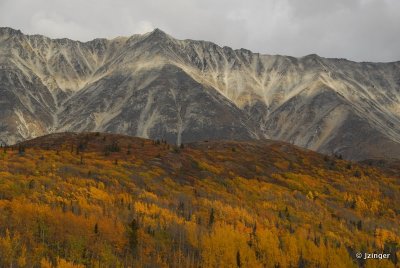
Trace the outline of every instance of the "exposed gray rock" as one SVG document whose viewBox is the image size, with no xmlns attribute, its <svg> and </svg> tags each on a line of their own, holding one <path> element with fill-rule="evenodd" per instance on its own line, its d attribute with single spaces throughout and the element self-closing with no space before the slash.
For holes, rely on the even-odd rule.
<svg viewBox="0 0 400 268">
<path fill-rule="evenodd" d="M 260 55 L 244 49 L 236 50 L 203 41 L 177 40 L 158 29 L 146 34 L 115 38 L 111 40 L 99 39 L 84 43 L 67 39 L 52 39 L 38 35 L 24 35 L 20 31 L 9 28 L 0 28 L 0 141 L 11 143 L 58 131 L 99 131 L 114 132 L 156 139 L 165 139 L 174 143 L 211 139 L 254 139 L 269 138 L 287 141 L 308 148 L 325 153 L 336 153 L 355 160 L 373 157 L 400 157 L 400 63 L 358 63 L 340 59 L 328 59 L 313 55 L 297 58 L 285 56 Z"/>
</svg>

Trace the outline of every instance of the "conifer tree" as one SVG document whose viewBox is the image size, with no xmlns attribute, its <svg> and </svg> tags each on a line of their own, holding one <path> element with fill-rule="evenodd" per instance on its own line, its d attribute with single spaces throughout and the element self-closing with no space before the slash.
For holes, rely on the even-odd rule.
<svg viewBox="0 0 400 268">
<path fill-rule="evenodd" d="M 209 219 L 209 227 L 213 227 L 212 226 L 214 223 L 215 219 L 214 212 L 214 208 L 211 208 Z"/>
<path fill-rule="evenodd" d="M 236 256 L 236 263 L 238 268 L 240 268 L 242 266 L 241 261 L 240 251 L 238 249 Z"/>
</svg>

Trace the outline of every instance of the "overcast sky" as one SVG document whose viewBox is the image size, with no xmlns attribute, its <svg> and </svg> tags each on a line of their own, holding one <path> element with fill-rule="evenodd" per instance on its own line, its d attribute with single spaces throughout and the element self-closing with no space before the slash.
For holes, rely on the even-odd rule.
<svg viewBox="0 0 400 268">
<path fill-rule="evenodd" d="M 158 27 L 178 39 L 196 39 L 212 41 L 222 46 L 230 46 L 234 48 L 247 48 L 254 52 L 300 56 L 315 53 L 325 57 L 337 57 L 360 61 L 400 61 L 400 0 L 157 0 L 0 0 L 0 26 L 7 26 L 19 29 L 25 33 L 46 35 L 50 37 L 65 37 L 85 41 L 98 37 L 128 36 L 137 33 L 144 33 Z"/>
</svg>

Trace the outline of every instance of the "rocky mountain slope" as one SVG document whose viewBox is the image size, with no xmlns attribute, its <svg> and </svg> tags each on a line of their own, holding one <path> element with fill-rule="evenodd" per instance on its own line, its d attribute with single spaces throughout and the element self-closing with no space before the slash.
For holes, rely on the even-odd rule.
<svg viewBox="0 0 400 268">
<path fill-rule="evenodd" d="M 341 154 L 346 158 L 359 160 L 374 157 L 398 158 L 400 154 L 400 62 L 386 63 L 358 63 L 340 59 L 328 59 L 313 55 L 298 58 L 283 56 L 260 55 L 243 49 L 235 50 L 204 41 L 178 40 L 157 29 L 150 33 L 116 38 L 111 40 L 99 39 L 84 43 L 65 39 L 51 39 L 38 35 L 24 35 L 20 31 L 8 28 L 0 28 L 0 140 L 9 144 L 53 132 L 68 131 L 99 131 L 121 133 L 147 138 L 164 139 L 174 143 L 211 139 L 232 139 L 241 140 L 269 138 L 285 141 L 320 152 Z"/>
</svg>

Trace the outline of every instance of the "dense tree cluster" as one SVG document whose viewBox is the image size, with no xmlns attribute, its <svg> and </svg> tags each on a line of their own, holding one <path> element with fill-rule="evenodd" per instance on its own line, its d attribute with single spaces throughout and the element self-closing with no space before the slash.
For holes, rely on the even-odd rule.
<svg viewBox="0 0 400 268">
<path fill-rule="evenodd" d="M 14 149 L 6 148 L 0 152 L 0 267 L 247 267 L 394 267 L 398 267 L 400 254 L 400 179 L 379 169 L 348 162 L 339 158 L 327 158 L 283 144 L 211 143 L 185 145 L 178 154 L 167 143 L 144 140 L 118 141 L 99 133 L 70 143 L 67 138 L 63 144 L 47 148 L 23 146 Z M 386 260 L 356 260 L 355 252 L 391 252 L 391 257 Z"/>
</svg>

